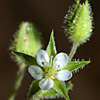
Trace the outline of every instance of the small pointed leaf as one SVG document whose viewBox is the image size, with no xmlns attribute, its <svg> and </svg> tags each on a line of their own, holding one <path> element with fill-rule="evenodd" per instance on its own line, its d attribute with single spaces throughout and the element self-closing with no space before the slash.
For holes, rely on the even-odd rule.
<svg viewBox="0 0 100 100">
<path fill-rule="evenodd" d="M 63 97 L 67 100 L 70 100 L 68 96 L 67 92 L 64 85 L 61 81 L 58 80 L 54 80 L 54 89 Z"/>
<path fill-rule="evenodd" d="M 33 65 L 38 65 L 35 58 L 26 54 L 14 51 L 13 51 L 15 55 L 16 55 L 28 65 L 28 66 Z"/>
<path fill-rule="evenodd" d="M 29 91 L 27 96 L 27 100 L 30 100 L 31 97 L 37 93 L 40 89 L 38 83 L 39 85 L 39 80 L 34 80 L 31 85 L 29 89 Z"/>
<path fill-rule="evenodd" d="M 55 57 L 57 52 L 56 49 L 54 38 L 54 34 L 53 29 L 50 37 L 50 40 L 46 50 L 50 58 L 51 55 L 53 55 L 53 59 Z"/>
<path fill-rule="evenodd" d="M 77 70 L 77 69 L 82 67 L 90 63 L 90 61 L 79 61 L 75 62 L 77 61 L 74 61 L 70 62 L 66 65 L 67 66 L 62 69 L 68 69 L 66 70 L 72 71 Z"/>
</svg>

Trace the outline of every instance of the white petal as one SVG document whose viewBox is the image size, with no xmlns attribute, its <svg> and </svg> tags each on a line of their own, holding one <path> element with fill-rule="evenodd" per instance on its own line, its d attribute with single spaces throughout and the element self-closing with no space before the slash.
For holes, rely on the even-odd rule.
<svg viewBox="0 0 100 100">
<path fill-rule="evenodd" d="M 67 65 L 68 61 L 68 55 L 65 53 L 61 53 L 57 54 L 53 61 L 53 65 L 54 67 L 58 67 L 59 69 L 63 68 Z"/>
<path fill-rule="evenodd" d="M 28 71 L 34 79 L 39 79 L 40 80 L 43 76 L 43 72 L 41 68 L 37 66 L 33 65 L 34 66 L 30 66 L 28 69 Z"/>
<path fill-rule="evenodd" d="M 53 87 L 54 84 L 52 79 L 48 78 L 46 78 L 42 79 L 39 83 L 39 87 L 43 90 L 47 90 Z"/>
<path fill-rule="evenodd" d="M 43 50 L 39 50 L 36 57 L 37 62 L 40 66 L 44 66 L 49 64 L 49 58 L 47 52 Z"/>
<path fill-rule="evenodd" d="M 57 79 L 61 81 L 65 81 L 69 80 L 72 76 L 72 72 L 71 72 L 67 70 L 63 70 L 56 72 L 56 74 L 55 74 Z"/>
</svg>

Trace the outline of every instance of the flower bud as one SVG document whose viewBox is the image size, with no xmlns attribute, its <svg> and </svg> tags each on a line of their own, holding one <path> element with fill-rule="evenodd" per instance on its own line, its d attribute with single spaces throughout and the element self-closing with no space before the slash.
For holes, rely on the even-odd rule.
<svg viewBox="0 0 100 100">
<path fill-rule="evenodd" d="M 14 51 L 15 51 L 27 54 L 32 56 L 36 56 L 36 55 L 38 51 L 42 46 L 41 44 L 41 40 L 39 36 L 38 32 L 34 25 L 31 23 L 26 22 L 22 22 L 19 28 L 19 29 L 14 36 L 14 40 L 12 42 L 11 50 Z"/>
<path fill-rule="evenodd" d="M 75 5 L 68 11 L 69 13 L 69 14 L 65 16 L 65 22 L 66 26 L 65 27 L 65 31 L 66 29 L 70 40 L 74 43 L 81 44 L 87 41 L 91 35 L 92 29 L 92 19 L 91 12 L 91 8 L 88 2 L 88 0 L 84 1 L 86 2 L 82 4 L 80 4 L 80 0 L 77 0 Z"/>
</svg>

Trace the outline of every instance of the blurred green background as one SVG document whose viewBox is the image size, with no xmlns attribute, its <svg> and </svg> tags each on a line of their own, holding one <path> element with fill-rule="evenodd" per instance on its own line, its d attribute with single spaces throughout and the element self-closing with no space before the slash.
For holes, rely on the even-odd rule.
<svg viewBox="0 0 100 100">
<path fill-rule="evenodd" d="M 55 39 L 58 52 L 62 51 L 67 53 L 68 54 L 70 50 L 72 44 L 68 42 L 67 38 L 65 36 L 63 28 L 62 30 L 63 23 L 63 19 L 66 13 L 67 13 L 68 7 L 72 5 L 74 2 L 74 0 L 0 0 L 0 100 L 8 100 L 8 98 L 12 90 L 16 76 L 18 68 L 18 67 L 15 62 L 13 62 L 10 58 L 8 49 L 13 35 L 18 28 L 19 24 L 23 21 L 28 21 L 34 23 L 39 30 L 42 34 L 42 38 L 44 43 L 44 47 L 45 49 L 48 43 L 51 30 L 52 29 L 56 30 L 55 31 Z M 71 100 L 100 100 L 100 67 L 99 63 L 100 55 L 100 27 L 99 29 L 100 21 L 100 1 L 98 0 L 90 0 L 94 14 L 94 25 L 95 29 L 91 38 L 90 41 L 80 47 L 77 51 L 77 53 L 74 58 L 86 59 L 87 60 L 90 58 L 92 62 L 82 70 L 78 73 L 73 75 L 73 77 L 71 80 L 74 85 L 73 90 L 69 92 L 69 93 Z M 20 88 L 16 97 L 16 100 L 26 100 L 26 97 L 29 86 L 33 80 L 31 76 L 30 76 L 28 72 L 26 72 L 22 85 L 22 87 Z M 61 100 L 65 100 L 63 99 L 58 99 Z M 81 0 L 84 1 L 86 0 Z"/>
</svg>

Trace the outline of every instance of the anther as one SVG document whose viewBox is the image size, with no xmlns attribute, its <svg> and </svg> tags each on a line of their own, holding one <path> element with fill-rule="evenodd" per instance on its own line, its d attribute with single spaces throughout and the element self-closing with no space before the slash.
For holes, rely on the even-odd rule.
<svg viewBox="0 0 100 100">
<path fill-rule="evenodd" d="M 60 65 L 58 65 L 58 68 L 60 68 Z"/>
<path fill-rule="evenodd" d="M 53 55 L 50 55 L 51 60 L 53 57 Z"/>
<path fill-rule="evenodd" d="M 56 76 L 59 74 L 55 73 Z"/>
<path fill-rule="evenodd" d="M 29 38 L 26 38 L 26 42 L 29 42 Z"/>
<path fill-rule="evenodd" d="M 42 62 L 42 65 L 44 65 L 44 62 Z"/>
<path fill-rule="evenodd" d="M 46 72 L 46 74 L 49 74 L 49 72 Z"/>
</svg>

